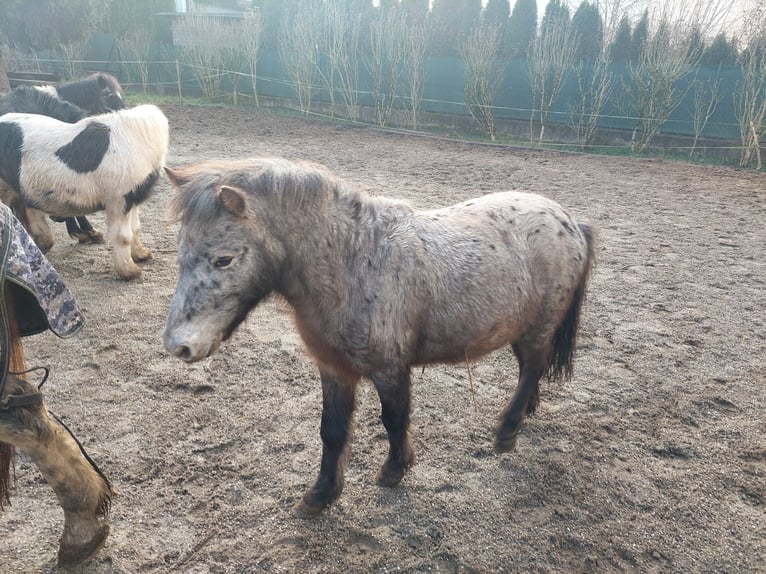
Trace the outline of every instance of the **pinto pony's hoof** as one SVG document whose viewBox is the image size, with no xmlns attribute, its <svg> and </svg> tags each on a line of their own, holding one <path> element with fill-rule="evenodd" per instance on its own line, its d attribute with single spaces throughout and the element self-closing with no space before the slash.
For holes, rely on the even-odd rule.
<svg viewBox="0 0 766 574">
<path fill-rule="evenodd" d="M 57 562 L 59 567 L 70 567 L 78 565 L 90 557 L 97 549 L 101 547 L 109 534 L 110 528 L 108 523 L 102 522 L 91 539 L 83 544 L 71 544 L 61 541 L 58 553 Z"/>
</svg>

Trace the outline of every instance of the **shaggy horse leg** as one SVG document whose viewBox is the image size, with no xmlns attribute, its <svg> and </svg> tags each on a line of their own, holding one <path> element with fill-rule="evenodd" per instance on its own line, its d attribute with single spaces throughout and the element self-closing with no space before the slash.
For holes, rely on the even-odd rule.
<svg viewBox="0 0 766 574">
<path fill-rule="evenodd" d="M 536 409 L 539 398 L 539 381 L 545 371 L 545 358 L 547 353 L 518 343 L 512 346 L 520 365 L 519 382 L 513 397 L 501 414 L 499 426 L 496 433 L 495 451 L 499 453 L 510 452 L 515 448 L 517 436 L 520 430 L 525 415 L 532 414 Z"/>
<path fill-rule="evenodd" d="M 47 215 L 43 212 L 39 210 L 31 208 L 26 208 L 26 221 L 25 225 L 29 233 L 32 237 L 40 250 L 44 253 L 48 252 L 53 246 L 55 241 L 55 237 L 47 221 Z"/>
<path fill-rule="evenodd" d="M 64 530 L 60 540 L 58 562 L 60 566 L 74 565 L 89 557 L 105 540 L 109 532 L 109 525 L 103 518 L 108 510 L 112 490 L 102 477 L 84 458 L 76 442 L 66 430 L 50 418 L 44 406 L 39 404 L 32 406 L 0 409 L 0 441 L 6 442 L 27 453 L 55 492 L 65 515 Z M 9 394 L 26 394 L 36 392 L 36 388 L 27 382 L 9 376 Z"/>
<path fill-rule="evenodd" d="M 109 240 L 112 245 L 113 253 L 113 260 L 117 274 L 124 279 L 128 280 L 140 277 L 142 273 L 141 269 L 136 265 L 131 255 L 131 249 L 133 240 L 131 222 L 129 215 L 124 215 L 118 212 L 107 211 L 108 232 Z"/>
<path fill-rule="evenodd" d="M 143 245 L 140 240 L 140 221 L 138 208 L 134 206 L 129 215 L 132 233 L 131 254 L 135 261 L 144 261 L 152 259 L 152 252 Z"/>
<path fill-rule="evenodd" d="M 380 470 L 376 480 L 379 485 L 386 486 L 396 486 L 404 476 L 406 470 L 414 464 L 415 456 L 411 444 L 409 429 L 410 418 L 411 384 L 409 369 L 403 373 L 389 374 L 377 374 L 372 376 L 373 383 L 379 395 L 382 407 L 381 412 L 382 421 L 387 431 L 389 442 L 389 453 Z"/>
<path fill-rule="evenodd" d="M 296 515 L 300 517 L 309 517 L 314 516 L 337 499 L 342 491 L 344 483 L 344 468 L 347 455 L 347 445 L 350 434 L 350 425 L 355 404 L 355 395 L 357 380 L 342 380 L 335 375 L 320 370 L 323 394 L 323 407 L 320 433 L 323 443 L 323 449 L 320 470 L 317 481 L 305 494 L 296 509 Z"/>
</svg>

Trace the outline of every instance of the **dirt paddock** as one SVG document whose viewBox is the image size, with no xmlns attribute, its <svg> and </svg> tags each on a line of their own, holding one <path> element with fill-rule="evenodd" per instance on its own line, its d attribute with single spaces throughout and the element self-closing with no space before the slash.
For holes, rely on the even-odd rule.
<svg viewBox="0 0 766 574">
<path fill-rule="evenodd" d="M 413 374 L 413 433 L 418 461 L 399 487 L 387 490 L 373 483 L 387 448 L 376 393 L 368 382 L 360 390 L 344 493 L 335 505 L 313 521 L 293 518 L 292 508 L 316 477 L 320 456 L 321 385 L 285 310 L 272 300 L 257 309 L 217 356 L 190 367 L 174 359 L 162 348 L 161 335 L 177 272 L 177 227 L 164 224 L 165 206 L 172 192 L 165 180 L 142 212 L 144 244 L 155 252 L 140 283 L 117 280 L 105 245 L 75 245 L 58 223 L 56 244 L 48 256 L 75 294 L 89 322 L 80 335 L 63 341 L 48 333 L 25 340 L 28 366 L 48 365 L 53 369 L 44 389 L 49 408 L 67 422 L 120 492 L 113 500 L 110 538 L 93 559 L 76 570 L 90 573 L 393 572 L 766 572 L 766 175 L 753 172 L 638 159 L 597 157 L 476 145 L 268 115 L 244 110 L 166 105 L 171 128 L 170 166 L 210 158 L 276 155 L 320 161 L 367 192 L 409 199 L 416 208 L 446 205 L 494 190 L 534 190 L 558 201 L 598 231 L 598 260 L 590 284 L 573 380 L 562 385 L 542 385 L 540 408 L 523 429 L 514 453 L 497 457 L 492 450 L 496 418 L 515 387 L 517 366 L 509 349 L 471 365 L 472 390 L 466 365 L 432 366 Z M 0 572 L 52 572 L 64 515 L 35 466 L 20 455 L 11 507 L 0 515 Z M 96 214 L 93 224 L 105 230 L 104 218 Z"/>
</svg>

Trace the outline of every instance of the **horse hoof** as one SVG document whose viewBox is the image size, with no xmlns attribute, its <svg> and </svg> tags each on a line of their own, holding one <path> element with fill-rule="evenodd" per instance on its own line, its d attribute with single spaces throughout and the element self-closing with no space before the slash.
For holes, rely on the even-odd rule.
<svg viewBox="0 0 766 574">
<path fill-rule="evenodd" d="M 121 279 L 128 281 L 139 279 L 142 275 L 142 271 L 139 267 L 134 265 L 134 267 L 127 270 L 118 270 L 118 274 Z"/>
<path fill-rule="evenodd" d="M 132 255 L 134 261 L 144 262 L 145 261 L 151 260 L 153 256 L 151 252 L 147 250 L 147 251 L 136 255 Z"/>
<path fill-rule="evenodd" d="M 104 233 L 97 231 L 91 231 L 90 233 L 89 231 L 89 236 L 91 243 L 96 244 L 101 244 L 105 243 Z"/>
<path fill-rule="evenodd" d="M 296 518 L 305 519 L 310 519 L 320 514 L 327 505 L 318 505 L 307 502 L 305 498 L 295 506 L 293 510 L 293 514 Z"/>
<path fill-rule="evenodd" d="M 511 452 L 515 449 L 517 441 L 518 430 L 510 435 L 502 437 L 498 435 L 495 440 L 494 449 L 497 454 L 501 454 Z"/>
<path fill-rule="evenodd" d="M 389 487 L 393 487 L 398 485 L 401 481 L 404 475 L 403 471 L 399 473 L 388 472 L 381 469 L 378 474 L 376 478 L 376 484 L 380 486 Z"/>
<path fill-rule="evenodd" d="M 91 540 L 83 544 L 72 544 L 60 543 L 58 554 L 57 561 L 59 567 L 70 567 L 75 566 L 81 563 L 91 556 L 97 549 L 101 547 L 109 534 L 110 528 L 108 523 L 103 522 L 98 528 L 95 534 Z"/>
</svg>

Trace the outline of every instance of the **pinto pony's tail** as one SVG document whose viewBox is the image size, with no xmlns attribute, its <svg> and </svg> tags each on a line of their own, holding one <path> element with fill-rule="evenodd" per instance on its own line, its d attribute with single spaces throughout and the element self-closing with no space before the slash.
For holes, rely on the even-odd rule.
<svg viewBox="0 0 766 574">
<path fill-rule="evenodd" d="M 582 306 L 585 300 L 586 288 L 595 257 L 595 241 L 592 228 L 587 224 L 578 222 L 578 228 L 584 237 L 587 247 L 586 259 L 582 274 L 573 295 L 572 300 L 562 322 L 554 334 L 552 348 L 545 376 L 550 380 L 572 379 L 574 356 Z"/>
</svg>

